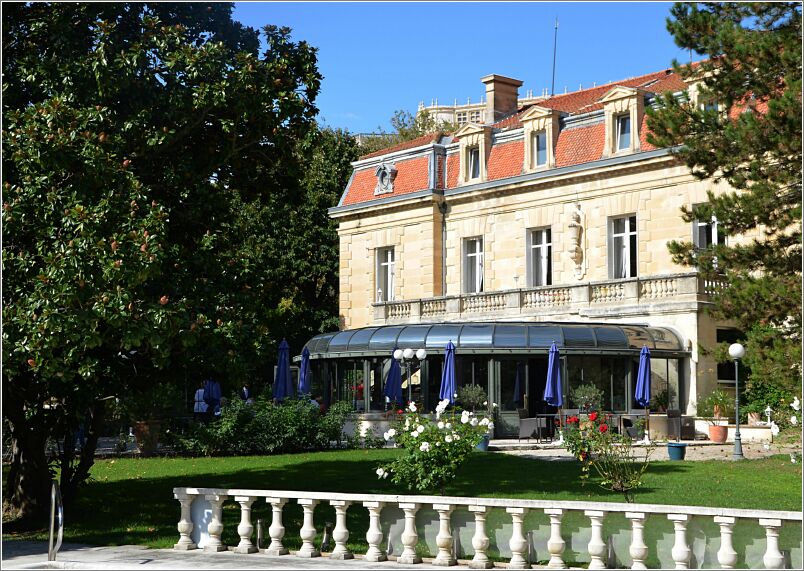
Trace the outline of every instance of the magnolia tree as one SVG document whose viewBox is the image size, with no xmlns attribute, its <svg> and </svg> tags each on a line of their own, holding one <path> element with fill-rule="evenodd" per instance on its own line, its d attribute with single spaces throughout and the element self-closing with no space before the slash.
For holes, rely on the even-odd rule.
<svg viewBox="0 0 804 571">
<path fill-rule="evenodd" d="M 448 413 L 449 401 L 445 399 L 437 405 L 435 421 L 419 414 L 415 403 L 411 403 L 400 421 L 384 435 L 386 441 L 393 440 L 408 453 L 388 464 L 379 466 L 375 472 L 379 478 L 390 478 L 393 482 L 409 489 L 422 492 L 437 490 L 444 496 L 446 485 L 456 477 L 457 473 L 484 435 L 491 433 L 494 425 L 488 416 L 477 416 L 474 412 L 452 408 Z"/>
</svg>

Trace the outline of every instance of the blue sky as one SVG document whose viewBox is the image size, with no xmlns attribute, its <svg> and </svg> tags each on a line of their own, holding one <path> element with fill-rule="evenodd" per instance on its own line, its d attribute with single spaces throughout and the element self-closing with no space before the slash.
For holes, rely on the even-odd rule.
<svg viewBox="0 0 804 571">
<path fill-rule="evenodd" d="M 675 45 L 664 24 L 672 3 L 656 2 L 576 2 L 332 3 L 237 2 L 233 18 L 257 29 L 267 24 L 291 27 L 293 40 L 305 40 L 318 49 L 319 70 L 324 77 L 317 103 L 323 123 L 356 133 L 390 129 L 389 119 L 398 108 L 414 112 L 421 100 L 428 106 L 434 98 L 443 103 L 479 101 L 485 90 L 480 78 L 493 72 L 525 81 L 519 96 L 532 89 L 535 95 L 551 85 L 555 17 L 559 22 L 555 91 L 559 93 L 634 76 L 669 67 L 673 58 L 686 62 L 690 55 Z"/>
</svg>

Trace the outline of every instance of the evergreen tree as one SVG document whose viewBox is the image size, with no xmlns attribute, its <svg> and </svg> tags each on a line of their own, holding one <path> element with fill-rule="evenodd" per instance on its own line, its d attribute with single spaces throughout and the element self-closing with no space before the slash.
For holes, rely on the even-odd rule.
<svg viewBox="0 0 804 571">
<path fill-rule="evenodd" d="M 701 101 L 718 102 L 720 111 L 695 105 L 666 93 L 656 109 L 648 109 L 649 142 L 662 147 L 680 146 L 676 152 L 697 179 L 712 179 L 730 189 L 709 194 L 707 203 L 683 210 L 685 221 L 708 221 L 715 215 L 719 229 L 733 239 L 702 251 L 689 242 L 673 242 L 668 245 L 675 262 L 697 267 L 705 278 L 726 282 L 723 289 L 715 296 L 714 316 L 732 321 L 745 333 L 746 361 L 754 377 L 762 377 L 794 392 L 801 391 L 801 140 L 801 3 L 676 3 L 667 24 L 678 45 L 706 58 L 702 62 L 681 65 L 674 61 L 674 69 L 684 77 L 701 82 Z"/>
</svg>

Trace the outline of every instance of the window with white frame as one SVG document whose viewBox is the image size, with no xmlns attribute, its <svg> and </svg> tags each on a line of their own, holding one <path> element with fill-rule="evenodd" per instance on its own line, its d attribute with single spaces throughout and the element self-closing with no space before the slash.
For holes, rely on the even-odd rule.
<svg viewBox="0 0 804 571">
<path fill-rule="evenodd" d="M 456 122 L 458 125 L 462 125 L 466 123 L 467 121 L 467 113 L 466 111 L 462 111 L 460 112 L 456 112 Z"/>
<path fill-rule="evenodd" d="M 469 179 L 475 179 L 480 177 L 480 151 L 479 146 L 474 146 L 467 149 L 468 163 L 468 167 Z"/>
<path fill-rule="evenodd" d="M 695 220 L 693 223 L 694 233 L 693 240 L 696 249 L 708 249 L 715 245 L 724 245 L 726 242 L 726 236 L 719 227 L 716 216 L 713 213 L 709 220 Z"/>
<path fill-rule="evenodd" d="M 479 293 L 483 291 L 483 238 L 477 237 L 464 240 L 464 293 Z"/>
<path fill-rule="evenodd" d="M 637 276 L 637 235 L 636 216 L 633 215 L 609 219 L 609 252 L 610 256 L 609 273 L 611 279 L 633 278 Z"/>
<path fill-rule="evenodd" d="M 376 249 L 376 283 L 377 287 L 376 296 L 377 302 L 394 301 L 394 270 L 395 266 L 394 251 L 394 247 L 386 247 Z"/>
<path fill-rule="evenodd" d="M 481 111 L 472 111 L 470 114 L 470 122 L 475 123 L 480 123 L 481 121 Z"/>
<path fill-rule="evenodd" d="M 532 160 L 533 167 L 539 167 L 547 164 L 547 137 L 545 131 L 540 131 L 533 133 L 532 146 L 532 151 L 533 155 Z"/>
<path fill-rule="evenodd" d="M 631 119 L 630 114 L 624 114 L 616 117 L 616 149 L 617 151 L 630 149 L 631 141 Z"/>
<path fill-rule="evenodd" d="M 551 255 L 552 257 L 551 228 L 532 229 L 529 233 L 528 239 L 529 245 L 529 281 L 528 285 L 533 287 L 551 285 L 552 283 Z"/>
</svg>

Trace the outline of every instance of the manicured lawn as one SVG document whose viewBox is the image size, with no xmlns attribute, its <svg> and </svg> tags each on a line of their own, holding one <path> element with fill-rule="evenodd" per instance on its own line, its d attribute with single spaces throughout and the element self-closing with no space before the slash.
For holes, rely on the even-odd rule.
<svg viewBox="0 0 804 571">
<path fill-rule="evenodd" d="M 93 479 L 86 487 L 78 503 L 65 511 L 65 541 L 93 544 L 140 544 L 162 548 L 172 546 L 178 538 L 179 505 L 171 492 L 175 486 L 270 489 L 364 493 L 405 493 L 388 480 L 378 480 L 374 472 L 378 463 L 391 459 L 401 452 L 396 450 L 356 450 L 273 456 L 214 458 L 168 458 L 100 460 L 92 470 Z M 785 510 L 801 510 L 801 464 L 792 465 L 786 455 L 762 460 L 687 462 L 653 462 L 646 475 L 644 487 L 636 492 L 636 502 Z M 575 462 L 548 462 L 495 453 L 476 453 L 459 477 L 447 490 L 447 495 L 542 499 L 623 502 L 622 495 L 611 493 L 592 483 L 583 488 L 579 482 L 579 464 Z M 364 509 L 351 509 L 349 513 L 350 540 L 357 551 L 363 552 L 367 515 Z M 286 545 L 297 548 L 301 508 L 292 502 L 285 507 Z M 236 526 L 239 520 L 239 505 L 228 501 L 224 508 L 224 543 L 237 544 Z M 266 529 L 270 522 L 270 507 L 263 502 L 255 502 L 252 521 L 263 518 Z M 317 527 L 324 521 L 335 521 L 332 507 L 322 503 L 316 510 Z M 46 539 L 41 533 L 25 537 Z"/>
</svg>

